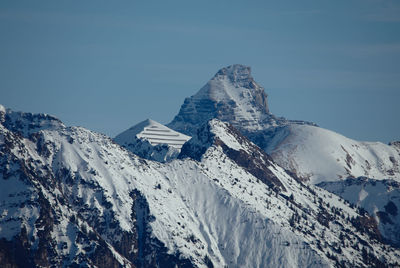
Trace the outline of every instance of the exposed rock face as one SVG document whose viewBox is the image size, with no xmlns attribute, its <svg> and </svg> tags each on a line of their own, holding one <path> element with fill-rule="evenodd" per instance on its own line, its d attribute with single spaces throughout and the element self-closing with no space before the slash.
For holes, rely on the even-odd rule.
<svg viewBox="0 0 400 268">
<path fill-rule="evenodd" d="M 264 88 L 256 83 L 254 79 L 251 75 L 251 68 L 243 65 L 236 64 L 221 69 L 217 73 L 213 79 L 217 80 L 218 79 L 222 80 L 227 78 L 235 88 L 243 88 L 253 90 L 249 91 L 254 99 L 253 104 L 263 112 L 265 113 L 269 113 L 268 105 L 267 100 L 267 95 L 264 90 Z"/>
<path fill-rule="evenodd" d="M 283 118 L 276 117 L 269 112 L 267 97 L 263 87 L 256 83 L 254 79 L 251 75 L 251 69 L 247 66 L 236 64 L 221 69 L 216 74 L 199 92 L 189 98 L 186 98 L 178 114 L 168 126 L 178 131 L 191 135 L 195 135 L 195 129 L 212 118 L 216 118 L 222 121 L 228 122 L 241 131 L 260 131 L 276 125 L 288 123 L 289 121 Z"/>
</svg>

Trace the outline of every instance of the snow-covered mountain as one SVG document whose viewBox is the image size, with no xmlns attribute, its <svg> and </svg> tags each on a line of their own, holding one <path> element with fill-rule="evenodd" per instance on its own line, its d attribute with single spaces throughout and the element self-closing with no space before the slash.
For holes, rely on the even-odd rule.
<svg viewBox="0 0 400 268">
<path fill-rule="evenodd" d="M 308 184 L 316 184 L 322 182 L 338 182 L 339 186 L 347 178 L 367 177 L 373 180 L 385 180 L 389 179 L 400 182 L 400 142 L 394 142 L 389 145 L 378 142 L 361 142 L 350 139 L 332 131 L 321 128 L 315 124 L 302 121 L 295 121 L 276 117 L 268 110 L 267 96 L 262 87 L 256 83 L 251 75 L 249 67 L 241 65 L 233 65 L 222 69 L 197 93 L 184 101 L 178 114 L 168 126 L 176 130 L 195 135 L 198 125 L 212 118 L 217 118 L 231 124 L 271 156 L 276 163 Z M 385 238 L 397 244 L 398 237 L 390 231 L 397 232 L 400 221 L 394 217 L 382 230 L 382 224 L 379 225 Z M 368 202 L 359 202 L 355 203 L 366 209 L 380 222 L 379 215 L 369 208 L 376 207 L 383 211 L 379 201 L 369 197 Z M 376 186 L 375 196 L 386 195 L 386 189 Z M 394 198 L 393 202 L 396 206 L 400 207 L 400 200 Z M 346 201 L 354 202 L 353 198 Z M 347 194 L 341 197 L 348 198 Z"/>
<path fill-rule="evenodd" d="M 22 136 L 20 131 L 10 123 L 4 112 L 0 111 L 2 118 L 0 132 L 0 266 L 32 267 L 36 266 L 135 267 L 334 267 L 397 266 L 400 262 L 400 251 L 385 243 L 373 218 L 354 208 L 337 196 L 315 186 L 308 186 L 275 163 L 265 152 L 251 142 L 232 126 L 214 119 L 200 127 L 193 139 L 183 146 L 180 158 L 167 163 L 154 162 L 140 158 L 117 144 L 107 137 L 79 127 L 66 127 L 60 124 Z M 24 130 L 30 121 L 18 118 Z M 47 118 L 35 114 L 33 118 Z"/>
<path fill-rule="evenodd" d="M 400 153 L 395 147 L 378 142 L 361 142 L 350 139 L 332 131 L 318 127 L 306 125 L 287 125 L 276 129 L 270 137 L 269 142 L 264 148 L 278 164 L 290 171 L 295 173 L 300 177 L 314 184 L 324 181 L 338 181 L 348 178 L 353 178 L 362 176 L 371 178 L 376 180 L 389 179 L 400 181 Z"/>
<path fill-rule="evenodd" d="M 151 119 L 144 120 L 146 121 L 141 122 L 116 136 L 113 140 L 119 144 L 140 157 L 161 162 L 169 161 L 177 157 L 183 144 L 191 138 L 191 137 L 173 130 Z"/>
</svg>

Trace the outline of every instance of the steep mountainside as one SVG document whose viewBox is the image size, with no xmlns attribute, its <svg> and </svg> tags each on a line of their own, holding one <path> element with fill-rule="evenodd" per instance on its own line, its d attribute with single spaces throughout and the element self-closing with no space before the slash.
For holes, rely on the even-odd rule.
<svg viewBox="0 0 400 268">
<path fill-rule="evenodd" d="M 123 173 L 119 172 L 113 173 L 113 169 L 119 170 L 124 160 L 139 162 L 105 136 L 79 128 L 60 128 L 32 133 L 27 140 L 0 124 L 0 159 L 1 163 L 0 196 L 0 267 L 53 267 L 81 265 L 85 267 L 133 267 L 140 264 L 146 254 L 152 256 L 151 262 L 163 264 L 185 263 L 185 259 L 179 259 L 175 256 L 167 254 L 167 249 L 156 239 L 148 236 L 141 228 L 146 228 L 149 217 L 146 207 L 146 202 L 141 193 L 132 188 L 127 188 L 127 177 L 121 183 L 113 178 L 122 180 Z M 140 164 L 135 164 L 139 167 L 135 170 L 144 177 L 154 175 L 141 172 Z M 129 176 L 136 175 L 132 171 Z M 144 248 L 143 241 L 147 241 Z M 139 229 L 138 218 L 141 225 Z"/>
<path fill-rule="evenodd" d="M 181 159 L 164 164 L 141 159 L 104 136 L 82 128 L 57 126 L 22 136 L 4 120 L 4 112 L 0 112 L 3 119 L 0 129 L 0 266 L 15 265 L 22 267 L 43 266 L 71 266 L 79 264 L 85 267 L 222 267 L 322 267 L 340 266 L 354 267 L 399 265 L 400 252 L 384 243 L 374 219 L 350 206 L 340 198 L 314 186 L 307 186 L 273 162 L 271 158 L 232 127 L 216 120 L 202 126 L 193 139 L 182 148 Z M 31 123 L 23 121 L 22 129 Z"/>
<path fill-rule="evenodd" d="M 194 95 L 189 98 L 186 98 L 177 116 L 166 126 L 189 135 L 194 135 L 197 127 L 202 124 L 213 118 L 228 122 L 241 131 L 260 131 L 275 126 L 289 123 L 289 122 L 302 124 L 307 122 L 297 121 L 289 121 L 283 118 L 279 118 L 270 113 L 268 108 L 267 97 L 263 87 L 257 84 L 251 75 L 251 69 L 247 66 L 236 64 L 221 69 L 216 74 L 209 82 Z"/>
</svg>

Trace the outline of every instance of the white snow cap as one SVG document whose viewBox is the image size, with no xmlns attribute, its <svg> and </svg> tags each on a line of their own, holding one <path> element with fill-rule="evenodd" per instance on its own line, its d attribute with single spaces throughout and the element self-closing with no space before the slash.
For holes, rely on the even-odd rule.
<svg viewBox="0 0 400 268">
<path fill-rule="evenodd" d="M 191 137 L 178 132 L 171 129 L 155 121 L 150 119 L 146 119 L 115 137 L 115 141 L 120 144 L 128 143 L 132 141 L 134 137 L 147 139 L 152 146 L 159 144 L 166 144 L 175 148 L 180 149 L 186 141 L 188 141 Z"/>
</svg>

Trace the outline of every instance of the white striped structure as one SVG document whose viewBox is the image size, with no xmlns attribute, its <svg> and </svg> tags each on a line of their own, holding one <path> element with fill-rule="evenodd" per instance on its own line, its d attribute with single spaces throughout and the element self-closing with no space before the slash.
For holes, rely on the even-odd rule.
<svg viewBox="0 0 400 268">
<path fill-rule="evenodd" d="M 143 138 L 149 140 L 150 144 L 154 146 L 158 144 L 166 144 L 170 146 L 175 148 L 180 149 L 186 141 L 188 141 L 191 137 L 178 132 L 171 129 L 151 119 L 148 119 L 134 126 L 122 133 L 115 137 L 115 141 L 120 144 L 128 144 L 133 141 L 133 137 Z"/>
</svg>

